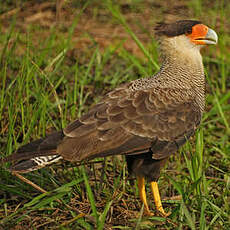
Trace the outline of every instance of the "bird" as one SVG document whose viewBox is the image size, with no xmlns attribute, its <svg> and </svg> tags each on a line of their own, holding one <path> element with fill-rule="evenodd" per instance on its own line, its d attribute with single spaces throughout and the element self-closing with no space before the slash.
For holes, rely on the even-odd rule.
<svg viewBox="0 0 230 230">
<path fill-rule="evenodd" d="M 141 78 L 123 84 L 108 93 L 86 113 L 72 122 L 63 129 L 52 133 L 40 139 L 31 142 L 21 147 L 14 153 L 5 158 L 4 162 L 11 162 L 10 171 L 18 173 L 27 173 L 44 167 L 61 160 L 73 162 L 81 162 L 93 159 L 97 157 L 105 157 L 115 155 L 124 155 L 127 165 L 128 173 L 136 176 L 140 199 L 144 205 L 144 214 L 150 216 L 154 214 L 149 210 L 145 187 L 146 180 L 150 185 L 157 212 L 163 216 L 168 216 L 162 205 L 158 184 L 161 170 L 171 155 L 175 153 L 190 137 L 194 135 L 200 124 L 205 107 L 205 75 L 200 49 L 205 46 L 218 44 L 218 37 L 216 32 L 198 20 L 180 20 L 172 22 L 160 22 L 155 27 L 155 35 L 159 45 L 160 57 L 162 64 L 158 72 L 151 77 Z"/>
</svg>

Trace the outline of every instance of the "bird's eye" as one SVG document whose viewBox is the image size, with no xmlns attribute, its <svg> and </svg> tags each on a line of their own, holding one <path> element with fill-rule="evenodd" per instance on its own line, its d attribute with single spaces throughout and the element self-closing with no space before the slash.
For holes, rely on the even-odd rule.
<svg viewBox="0 0 230 230">
<path fill-rule="evenodd" d="M 192 28 L 188 28 L 190 29 L 187 29 L 186 34 L 191 34 L 192 32 Z"/>
</svg>

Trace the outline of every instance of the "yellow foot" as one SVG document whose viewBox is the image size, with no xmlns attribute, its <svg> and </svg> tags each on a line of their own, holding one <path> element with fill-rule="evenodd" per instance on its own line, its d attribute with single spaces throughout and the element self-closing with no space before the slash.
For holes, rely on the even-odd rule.
<svg viewBox="0 0 230 230">
<path fill-rule="evenodd" d="M 155 214 L 149 210 L 144 210 L 144 215 L 149 217 L 154 216 L 166 217 L 164 218 L 168 217 L 171 213 L 171 212 L 166 213 L 163 209 L 162 211 L 158 210 L 156 212 L 156 214 Z"/>
<path fill-rule="evenodd" d="M 168 213 L 165 212 L 162 205 L 160 196 L 157 182 L 151 182 L 150 184 L 152 192 L 154 199 L 155 204 L 156 206 L 157 212 L 158 212 L 160 216 L 165 217 L 169 216 L 171 214 L 170 212 Z"/>
<path fill-rule="evenodd" d="M 163 209 L 163 211 L 157 210 L 157 215 L 162 216 L 160 217 L 165 217 L 165 218 L 169 216 L 170 214 L 171 216 L 171 212 L 166 213 Z"/>
<path fill-rule="evenodd" d="M 154 213 L 150 212 L 150 211 L 145 209 L 144 212 L 144 216 L 150 216 L 148 217 L 154 216 Z"/>
<path fill-rule="evenodd" d="M 166 217 L 170 215 L 172 213 L 166 213 L 164 210 L 162 205 L 160 196 L 158 187 L 157 182 L 151 182 L 150 184 L 154 199 L 158 216 Z M 149 209 L 146 196 L 145 187 L 145 182 L 144 177 L 137 177 L 138 185 L 139 192 L 140 198 L 144 205 L 144 215 L 147 216 L 154 216 L 154 215 Z"/>
</svg>

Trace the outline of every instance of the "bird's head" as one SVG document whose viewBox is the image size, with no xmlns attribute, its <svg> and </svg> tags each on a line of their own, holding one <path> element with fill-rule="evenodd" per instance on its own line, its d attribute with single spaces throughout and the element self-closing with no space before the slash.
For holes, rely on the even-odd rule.
<svg viewBox="0 0 230 230">
<path fill-rule="evenodd" d="M 189 42 L 191 47 L 197 47 L 199 48 L 205 45 L 216 44 L 217 44 L 218 38 L 218 37 L 215 31 L 211 29 L 207 26 L 203 24 L 199 21 L 193 20 L 181 20 L 173 23 L 160 23 L 155 27 L 155 31 L 159 41 L 164 40 L 171 41 L 184 42 L 183 46 L 189 45 Z"/>
</svg>

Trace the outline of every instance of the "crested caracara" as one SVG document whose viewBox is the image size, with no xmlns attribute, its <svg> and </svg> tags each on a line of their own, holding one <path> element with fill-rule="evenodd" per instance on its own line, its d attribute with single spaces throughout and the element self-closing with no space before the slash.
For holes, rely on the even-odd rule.
<svg viewBox="0 0 230 230">
<path fill-rule="evenodd" d="M 156 26 L 155 33 L 160 44 L 162 65 L 158 73 L 152 77 L 135 80 L 120 86 L 106 95 L 103 100 L 91 108 L 89 112 L 71 123 L 64 129 L 51 134 L 46 137 L 32 142 L 19 148 L 16 153 L 9 156 L 4 160 L 12 163 L 10 171 L 20 173 L 26 173 L 48 165 L 62 159 L 74 162 L 79 162 L 97 157 L 104 157 L 119 154 L 125 155 L 129 172 L 137 176 L 140 197 L 144 204 L 146 214 L 151 215 L 147 202 L 145 190 L 145 178 L 150 184 L 157 210 L 165 217 L 166 214 L 162 206 L 157 184 L 161 169 L 171 154 L 175 153 L 178 149 L 182 145 L 194 134 L 200 123 L 205 105 L 205 79 L 203 65 L 200 50 L 203 46 L 217 43 L 218 38 L 215 32 L 199 21 L 189 20 L 182 20 L 171 23 L 161 23 Z"/>
</svg>

